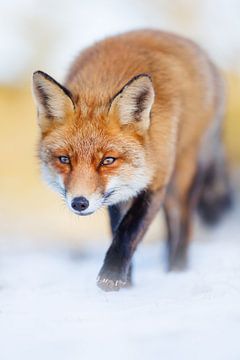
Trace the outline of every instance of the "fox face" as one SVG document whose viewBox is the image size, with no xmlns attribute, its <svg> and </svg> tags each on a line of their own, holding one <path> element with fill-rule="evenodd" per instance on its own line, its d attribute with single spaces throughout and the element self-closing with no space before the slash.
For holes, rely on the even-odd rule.
<svg viewBox="0 0 240 360">
<path fill-rule="evenodd" d="M 151 180 L 152 174 L 146 147 L 148 140 L 148 131 L 150 123 L 150 114 L 154 99 L 154 92 L 150 76 L 143 74 L 139 75 L 130 80 L 118 93 L 97 107 L 94 103 L 87 106 L 81 94 L 76 96 L 45 73 L 38 71 L 33 75 L 33 88 L 37 106 L 38 116 L 38 121 L 41 131 L 41 137 L 39 145 L 39 154 L 43 176 L 48 183 L 63 196 L 71 210 L 78 215 L 88 215 L 105 205 L 112 205 L 122 201 L 126 201 L 135 196 L 147 186 Z"/>
</svg>

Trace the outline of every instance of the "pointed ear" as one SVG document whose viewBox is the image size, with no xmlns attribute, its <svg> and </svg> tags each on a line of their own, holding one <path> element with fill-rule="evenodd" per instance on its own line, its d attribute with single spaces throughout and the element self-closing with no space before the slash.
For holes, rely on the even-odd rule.
<svg viewBox="0 0 240 360">
<path fill-rule="evenodd" d="M 154 90 L 152 82 L 150 76 L 146 74 L 141 74 L 131 79 L 117 94 L 116 94 L 112 100 L 110 108 L 110 113 L 117 113 L 119 120 L 122 125 L 132 124 L 136 125 L 139 131 L 143 132 L 147 130 L 150 124 L 150 113 L 154 100 Z"/>
<path fill-rule="evenodd" d="M 73 113 L 75 108 L 73 100 L 70 91 L 61 85 L 47 74 L 41 71 L 36 71 L 33 75 L 33 91 L 37 107 L 38 113 L 38 121 L 43 132 L 46 128 L 50 126 L 55 122 L 60 124 L 64 122 L 64 118 L 71 113 Z"/>
</svg>

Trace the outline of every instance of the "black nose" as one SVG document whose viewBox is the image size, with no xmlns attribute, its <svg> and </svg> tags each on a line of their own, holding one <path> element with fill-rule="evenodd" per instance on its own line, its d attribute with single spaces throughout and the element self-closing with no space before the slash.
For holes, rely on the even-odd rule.
<svg viewBox="0 0 240 360">
<path fill-rule="evenodd" d="M 88 208 L 89 204 L 89 201 L 84 197 L 77 197 L 73 199 L 71 204 L 72 208 L 76 211 L 80 211 L 79 212 L 84 210 Z"/>
</svg>

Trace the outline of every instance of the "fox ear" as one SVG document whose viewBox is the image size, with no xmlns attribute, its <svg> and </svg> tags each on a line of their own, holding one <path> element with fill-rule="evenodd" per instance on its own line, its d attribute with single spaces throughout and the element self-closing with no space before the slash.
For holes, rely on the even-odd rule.
<svg viewBox="0 0 240 360">
<path fill-rule="evenodd" d="M 66 116 L 67 115 L 74 111 L 74 103 L 70 91 L 61 85 L 51 77 L 47 74 L 41 71 L 36 71 L 33 75 L 33 91 L 37 107 L 38 113 L 38 119 L 40 127 L 44 131 L 48 127 L 54 122 L 63 123 Z"/>
<path fill-rule="evenodd" d="M 150 76 L 146 74 L 140 74 L 129 81 L 113 98 L 111 103 L 110 112 L 117 112 L 120 121 L 122 125 L 132 124 L 131 123 L 135 124 L 140 132 L 143 132 L 147 130 L 150 124 L 150 114 L 151 110 L 154 100 L 154 90 L 152 82 Z"/>
</svg>

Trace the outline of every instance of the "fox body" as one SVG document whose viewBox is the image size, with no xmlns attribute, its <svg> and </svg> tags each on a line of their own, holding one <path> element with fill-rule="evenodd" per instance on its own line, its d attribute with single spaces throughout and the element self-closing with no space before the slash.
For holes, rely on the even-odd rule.
<svg viewBox="0 0 240 360">
<path fill-rule="evenodd" d="M 38 112 L 38 121 L 41 131 L 39 154 L 44 175 L 49 183 L 64 196 L 70 209 L 79 215 L 88 215 L 105 205 L 109 207 L 113 239 L 96 282 L 103 290 L 117 290 L 131 283 L 132 256 L 157 212 L 163 207 L 167 223 L 168 269 L 178 269 L 185 265 L 194 209 L 198 206 L 204 218 L 209 221 L 214 221 L 229 201 L 228 181 L 221 137 L 221 126 L 224 115 L 224 91 L 223 82 L 217 70 L 205 53 L 192 41 L 169 33 L 142 29 L 106 39 L 83 51 L 76 59 L 67 75 L 64 85 L 61 85 L 45 73 L 38 71 L 33 74 L 33 86 Z"/>
</svg>

